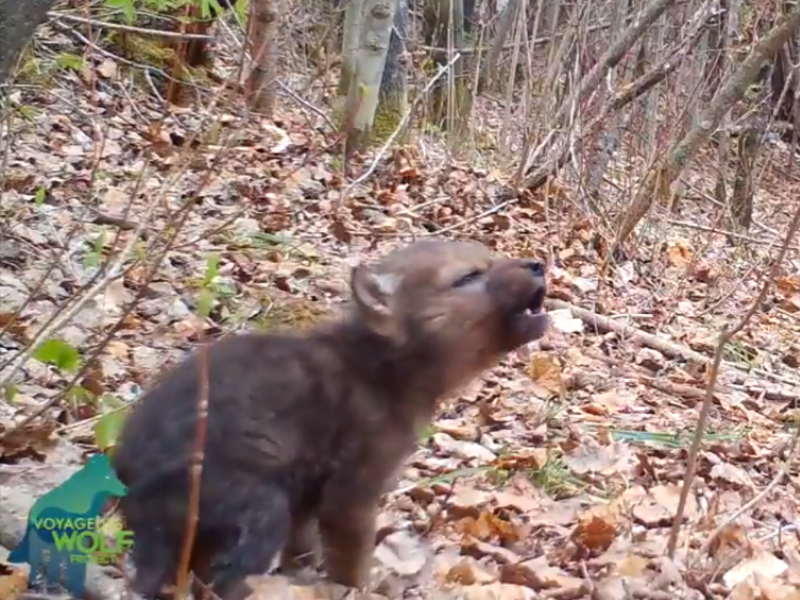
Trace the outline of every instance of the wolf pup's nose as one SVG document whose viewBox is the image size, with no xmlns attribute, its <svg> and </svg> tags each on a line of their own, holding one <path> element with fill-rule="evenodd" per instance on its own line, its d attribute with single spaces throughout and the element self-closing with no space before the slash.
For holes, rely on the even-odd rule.
<svg viewBox="0 0 800 600">
<path fill-rule="evenodd" d="M 540 277 L 545 275 L 545 267 L 543 263 L 536 261 L 526 261 L 524 266 L 532 272 L 536 276 L 540 276 Z"/>
</svg>

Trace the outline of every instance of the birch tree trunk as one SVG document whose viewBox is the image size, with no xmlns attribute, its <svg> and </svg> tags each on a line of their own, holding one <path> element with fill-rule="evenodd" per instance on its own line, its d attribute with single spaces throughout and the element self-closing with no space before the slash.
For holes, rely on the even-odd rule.
<svg viewBox="0 0 800 600">
<path fill-rule="evenodd" d="M 338 88 L 339 108 L 343 108 L 356 72 L 356 65 L 360 31 L 365 0 L 347 0 L 344 16 L 342 47 L 342 60 L 341 75 Z"/>
<path fill-rule="evenodd" d="M 404 46 L 404 41 L 408 36 L 408 25 L 409 21 L 408 0 L 397 0 L 397 6 L 394 17 L 394 23 L 385 62 L 382 73 L 377 111 L 375 121 L 374 137 L 381 140 L 387 138 L 395 131 L 407 109 L 408 99 L 407 83 L 408 73 L 408 63 Z"/>
<path fill-rule="evenodd" d="M 390 40 L 398 0 L 364 0 L 362 21 L 359 27 L 359 40 L 355 63 L 355 73 L 349 85 L 343 123 L 346 128 L 346 156 L 356 150 L 363 150 L 368 144 L 371 138 L 379 96 L 380 86 Z"/>
<path fill-rule="evenodd" d="M 271 117 L 274 109 L 275 99 L 275 80 L 277 72 L 278 61 L 276 41 L 282 6 L 282 0 L 251 0 L 250 11 L 248 22 L 248 38 L 253 64 L 246 83 L 246 98 L 250 108 Z"/>
<path fill-rule="evenodd" d="M 48 12 L 55 0 L 0 0 L 0 84 L 6 83 L 24 46 L 33 35 L 36 28 L 46 20 Z"/>
</svg>

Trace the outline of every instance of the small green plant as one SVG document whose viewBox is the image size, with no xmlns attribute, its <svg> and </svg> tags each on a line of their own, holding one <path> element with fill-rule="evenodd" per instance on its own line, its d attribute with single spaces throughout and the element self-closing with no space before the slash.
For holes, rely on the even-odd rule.
<svg viewBox="0 0 800 600">
<path fill-rule="evenodd" d="M 84 61 L 82 56 L 70 53 L 61 53 L 55 57 L 55 61 L 58 66 L 63 69 L 68 70 L 81 71 L 84 67 Z"/>
<path fill-rule="evenodd" d="M 418 434 L 418 442 L 423 445 L 427 445 L 431 440 L 433 436 L 436 432 L 436 428 L 434 424 L 428 422 L 422 429 Z"/>
<path fill-rule="evenodd" d="M 203 318 L 207 318 L 210 314 L 215 302 L 215 297 L 218 293 L 219 288 L 216 280 L 219 268 L 219 254 L 212 254 L 208 256 L 206 263 L 206 270 L 201 285 L 198 302 L 198 310 Z"/>
<path fill-rule="evenodd" d="M 528 472 L 528 477 L 548 495 L 557 499 L 573 496 L 581 489 L 585 487 L 584 483 L 572 476 L 560 457 L 550 455 L 543 466 L 538 469 L 533 469 Z"/>
<path fill-rule="evenodd" d="M 80 369 L 81 363 L 80 353 L 74 346 L 63 340 L 55 338 L 50 338 L 39 344 L 33 352 L 33 358 L 54 367 L 62 374 L 70 374 L 75 373 Z M 66 390 L 65 397 L 76 410 L 79 405 L 92 404 L 96 402 L 96 396 L 91 391 L 76 385 Z"/>
<path fill-rule="evenodd" d="M 104 250 L 107 237 L 104 229 L 97 238 L 93 241 L 91 251 L 84 257 L 83 266 L 88 269 L 99 267 L 102 263 Z"/>
<path fill-rule="evenodd" d="M 18 387 L 14 384 L 9 384 L 4 388 L 3 392 L 3 396 L 6 401 L 10 404 L 14 403 L 16 396 L 18 393 Z"/>
<path fill-rule="evenodd" d="M 689 431 L 661 432 L 609 429 L 614 441 L 623 441 L 631 443 L 647 443 L 651 445 L 661 446 L 672 449 L 689 448 L 694 437 L 694 433 Z M 708 443 L 720 443 L 738 440 L 745 436 L 747 431 L 726 433 L 706 430 L 703 435 L 703 440 Z"/>
<path fill-rule="evenodd" d="M 60 371 L 69 373 L 77 371 L 80 366 L 80 355 L 77 349 L 70 344 L 62 340 L 56 338 L 52 338 L 44 341 L 37 346 L 33 354 L 33 358 L 42 362 L 53 366 Z"/>
<path fill-rule="evenodd" d="M 94 435 L 96 447 L 102 451 L 113 451 L 115 445 L 129 412 L 129 406 L 123 403 L 116 397 L 109 395 L 104 395 L 101 400 L 101 404 L 104 412 L 94 425 Z"/>
</svg>

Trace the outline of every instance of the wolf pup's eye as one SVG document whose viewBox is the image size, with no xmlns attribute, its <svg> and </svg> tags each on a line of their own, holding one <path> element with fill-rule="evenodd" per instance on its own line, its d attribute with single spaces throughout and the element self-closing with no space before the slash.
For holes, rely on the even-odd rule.
<svg viewBox="0 0 800 600">
<path fill-rule="evenodd" d="M 453 287 L 457 288 L 466 286 L 476 281 L 483 275 L 482 271 L 477 270 L 469 273 L 461 277 L 454 282 Z"/>
</svg>

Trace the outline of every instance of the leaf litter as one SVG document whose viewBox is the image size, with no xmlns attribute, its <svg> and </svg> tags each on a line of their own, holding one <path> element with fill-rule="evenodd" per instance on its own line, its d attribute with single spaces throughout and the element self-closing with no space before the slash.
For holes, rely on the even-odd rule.
<svg viewBox="0 0 800 600">
<path fill-rule="evenodd" d="M 0 406 L 0 436 L 63 392 L 78 368 L 87 367 L 73 392 L 39 418 L 0 441 L 0 493 L 24 482 L 32 500 L 65 475 L 65 461 L 56 458 L 77 448 L 112 447 L 127 408 L 161 369 L 178 360 L 196 344 L 198 327 L 212 337 L 246 328 L 307 327 L 336 312 L 347 295 L 347 269 L 358 261 L 384 252 L 409 236 L 447 230 L 446 235 L 475 238 L 509 254 L 550 259 L 551 295 L 711 357 L 720 327 L 738 318 L 757 294 L 757 280 L 744 274 L 767 253 L 737 261 L 733 250 L 675 227 L 664 241 L 652 241 L 654 260 L 621 263 L 611 289 L 601 282 L 592 222 L 562 201 L 571 194 L 569 181 L 558 182 L 562 223 L 551 220 L 539 196 L 482 217 L 503 190 L 503 179 L 491 170 L 423 158 L 413 147 L 393 149 L 368 180 L 348 194 L 328 138 L 307 124 L 319 117 L 290 105 L 281 106 L 273 123 L 246 121 L 234 107 L 218 118 L 218 139 L 204 142 L 186 158 L 182 148 L 209 115 L 184 111 L 167 116 L 147 97 L 115 108 L 112 93 L 88 95 L 73 78 L 55 95 L 42 90 L 14 92 L 14 101 L 38 113 L 36 120 L 21 120 L 5 180 L 3 215 L 9 225 L 0 244 L 0 380 L 7 378 L 8 364 L 55 312 L 131 242 L 135 247 L 124 275 L 87 302 L 69 324 L 37 345 L 30 360 L 9 379 Z M 795 370 L 800 362 L 800 279 L 792 262 L 776 283 L 771 310 L 760 312 L 724 358 L 737 367 L 722 375 L 700 459 L 699 476 L 686 504 L 677 559 L 665 558 L 666 540 L 677 508 L 688 449 L 704 391 L 707 364 L 682 359 L 616 331 L 602 330 L 564 307 L 551 310 L 553 329 L 541 343 L 517 353 L 457 397 L 446 400 L 383 506 L 371 590 L 357 597 L 485 599 L 560 598 L 799 598 L 800 542 L 797 532 L 799 478 L 792 473 L 761 502 L 723 528 L 704 556 L 698 551 L 707 536 L 769 484 L 785 456 L 790 424 L 797 423 Z M 342 591 L 315 576 L 305 583 L 267 575 L 252 578 L 255 598 L 340 598 Z M 147 273 L 161 233 L 174 228 L 173 215 L 197 189 L 211 167 L 214 172 L 151 281 Z M 200 288 L 211 256 L 219 257 L 208 319 L 198 317 Z M 0 599 L 22 594 L 20 569 L 1 566 Z M 767 177 L 763 183 L 778 203 L 798 195 L 792 184 Z M 114 80 L 118 66 L 105 60 L 96 68 L 102 80 Z M 91 350 L 113 326 L 117 329 L 98 357 L 89 362 Z M 105 132 L 101 151 L 96 153 L 96 124 Z M 357 158 L 349 168 L 362 173 L 368 163 Z M 234 146 L 222 149 L 226 136 L 237 136 Z M 773 208 L 756 207 L 766 221 Z M 703 214 L 683 215 L 704 223 Z"/>
</svg>

